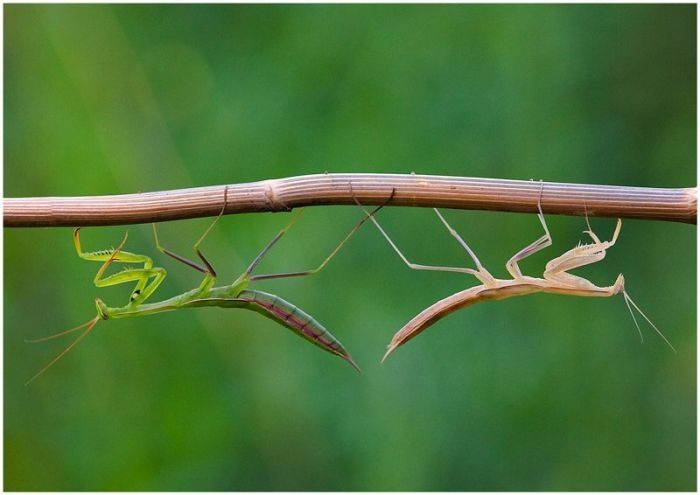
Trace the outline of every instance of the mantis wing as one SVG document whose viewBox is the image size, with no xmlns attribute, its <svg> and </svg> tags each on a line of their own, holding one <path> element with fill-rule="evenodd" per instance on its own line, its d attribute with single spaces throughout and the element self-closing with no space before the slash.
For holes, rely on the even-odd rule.
<svg viewBox="0 0 700 495">
<path fill-rule="evenodd" d="M 382 362 L 397 348 L 416 336 L 449 314 L 470 305 L 489 300 L 499 300 L 514 296 L 527 294 L 543 290 L 538 285 L 521 284 L 492 288 L 487 288 L 482 285 L 470 288 L 438 301 L 418 314 L 400 329 L 393 337 L 383 358 Z"/>
<path fill-rule="evenodd" d="M 236 298 L 208 298 L 196 299 L 186 303 L 181 307 L 197 307 L 214 306 L 226 308 L 241 308 L 255 311 L 288 328 L 298 335 L 327 351 L 337 355 L 350 363 L 356 370 L 361 371 L 350 355 L 338 340 L 313 318 L 297 307 L 275 295 L 255 290 L 243 290 Z"/>
</svg>

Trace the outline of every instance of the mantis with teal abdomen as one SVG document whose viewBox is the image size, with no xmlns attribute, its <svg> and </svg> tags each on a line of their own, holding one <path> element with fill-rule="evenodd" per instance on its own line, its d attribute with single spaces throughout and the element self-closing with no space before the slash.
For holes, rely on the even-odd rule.
<svg viewBox="0 0 700 495">
<path fill-rule="evenodd" d="M 79 326 L 56 334 L 28 342 L 41 342 L 84 329 L 83 333 L 51 361 L 37 372 L 26 384 L 31 383 L 86 337 L 100 320 L 143 316 L 186 308 L 210 307 L 239 308 L 255 311 L 290 329 L 298 335 L 327 351 L 348 361 L 356 370 L 361 371 L 352 358 L 339 341 L 318 322 L 299 308 L 275 295 L 260 291 L 248 289 L 249 284 L 256 281 L 312 275 L 322 270 L 350 238 L 355 234 L 368 218 L 364 216 L 316 269 L 296 272 L 258 275 L 252 275 L 253 271 L 269 251 L 291 227 L 301 214 L 301 209 L 290 221 L 259 253 L 244 272 L 230 285 L 214 287 L 217 276 L 215 270 L 198 247 L 224 213 L 227 202 L 227 187 L 224 192 L 224 204 L 219 214 L 195 244 L 194 249 L 202 264 L 192 261 L 161 246 L 155 225 L 153 229 L 156 246 L 159 251 L 203 273 L 204 277 L 198 287 L 160 302 L 146 303 L 166 277 L 166 269 L 154 266 L 151 257 L 122 251 L 128 237 L 128 231 L 117 248 L 93 252 L 82 252 L 79 235 L 80 228 L 74 229 L 73 240 L 76 251 L 80 258 L 91 261 L 103 262 L 94 279 L 97 288 L 132 282 L 136 282 L 128 303 L 121 307 L 109 307 L 99 298 L 95 299 L 97 314 L 94 318 Z M 115 274 L 105 276 L 106 269 L 114 262 L 140 264 L 142 268 L 128 268 Z M 385 205 L 380 205 L 371 212 L 372 216 Z"/>
</svg>

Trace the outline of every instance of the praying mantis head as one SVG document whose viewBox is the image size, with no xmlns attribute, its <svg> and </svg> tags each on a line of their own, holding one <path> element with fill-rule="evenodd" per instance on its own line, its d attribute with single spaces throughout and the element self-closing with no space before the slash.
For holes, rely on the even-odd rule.
<svg viewBox="0 0 700 495">
<path fill-rule="evenodd" d="M 108 309 L 106 305 L 100 298 L 96 298 L 95 300 L 96 306 L 98 313 L 98 317 L 104 320 L 110 319 L 109 318 Z"/>
<path fill-rule="evenodd" d="M 612 287 L 612 291 L 613 295 L 616 295 L 623 291 L 624 294 L 625 290 L 624 291 L 625 280 L 623 274 L 619 274 L 613 286 Z"/>
</svg>

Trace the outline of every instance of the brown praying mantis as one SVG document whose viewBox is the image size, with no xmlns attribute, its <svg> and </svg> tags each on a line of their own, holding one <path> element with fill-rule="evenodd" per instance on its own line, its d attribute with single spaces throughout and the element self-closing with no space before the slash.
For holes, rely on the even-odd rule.
<svg viewBox="0 0 700 495">
<path fill-rule="evenodd" d="M 155 225 L 152 225 L 156 247 L 161 252 L 204 274 L 204 278 L 198 287 L 160 302 L 146 303 L 166 277 L 166 269 L 154 266 L 151 257 L 122 251 L 128 237 L 128 231 L 116 249 L 88 252 L 82 252 L 79 235 L 80 228 L 75 229 L 73 235 L 74 245 L 79 258 L 103 263 L 93 281 L 98 288 L 132 282 L 137 282 L 128 302 L 124 307 L 109 307 L 99 298 L 95 299 L 98 315 L 80 326 L 29 342 L 41 342 L 84 329 L 83 333 L 32 377 L 26 384 L 32 382 L 65 355 L 91 332 L 99 321 L 114 318 L 136 317 L 187 308 L 209 307 L 240 308 L 255 311 L 288 328 L 298 335 L 327 351 L 349 362 L 356 370 L 361 371 L 352 358 L 339 341 L 318 322 L 299 308 L 275 295 L 260 291 L 248 289 L 249 284 L 256 281 L 312 275 L 321 271 L 365 222 L 368 217 L 364 215 L 328 256 L 314 269 L 304 271 L 272 274 L 252 275 L 253 271 L 269 251 L 294 224 L 303 210 L 299 210 L 292 219 L 259 253 L 244 272 L 230 285 L 214 287 L 217 276 L 215 270 L 198 247 L 226 210 L 228 187 L 224 192 L 224 203 L 220 213 L 194 245 L 194 250 L 202 264 L 192 261 L 161 246 Z M 120 272 L 110 275 L 104 274 L 112 262 L 142 264 L 142 268 L 127 268 Z M 382 208 L 385 203 L 373 209 L 370 217 Z"/>
<path fill-rule="evenodd" d="M 454 311 L 483 301 L 498 300 L 541 292 L 586 297 L 610 297 L 621 293 L 629 310 L 642 341 L 643 335 L 633 311 L 633 306 L 675 353 L 675 348 L 631 298 L 625 289 L 625 279 L 621 273 L 612 286 L 599 287 L 585 278 L 567 273 L 572 269 L 598 262 L 604 258 L 606 250 L 615 244 L 621 229 L 622 222 L 619 218 L 611 240 L 602 242 L 593 231 L 586 213 L 587 234 L 592 238 L 592 243 L 579 245 L 547 263 L 542 279 L 521 274 L 518 262 L 551 245 L 552 241 L 541 207 L 543 184 L 538 201 L 538 217 L 544 230 L 544 235 L 515 254 L 506 264 L 506 268 L 512 279 L 497 279 L 485 268 L 465 241 L 448 223 L 440 212 L 434 208 L 436 214 L 449 232 L 467 252 L 475 264 L 477 269 L 468 268 L 421 265 L 409 261 L 381 226 L 373 214 L 367 212 L 359 202 L 354 199 L 407 266 L 411 269 L 465 273 L 477 278 L 482 284 L 451 295 L 433 304 L 412 319 L 394 335 L 383 358 L 382 363 L 396 349 Z"/>
</svg>

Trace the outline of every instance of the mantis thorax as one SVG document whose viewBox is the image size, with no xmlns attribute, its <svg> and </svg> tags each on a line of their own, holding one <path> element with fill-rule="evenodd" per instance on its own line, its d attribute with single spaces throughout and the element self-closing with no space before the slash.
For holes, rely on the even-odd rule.
<svg viewBox="0 0 700 495">
<path fill-rule="evenodd" d="M 250 282 L 249 274 L 245 273 L 237 278 L 232 284 L 227 291 L 227 294 L 232 297 L 238 296 L 241 292 L 247 288 Z"/>
</svg>

